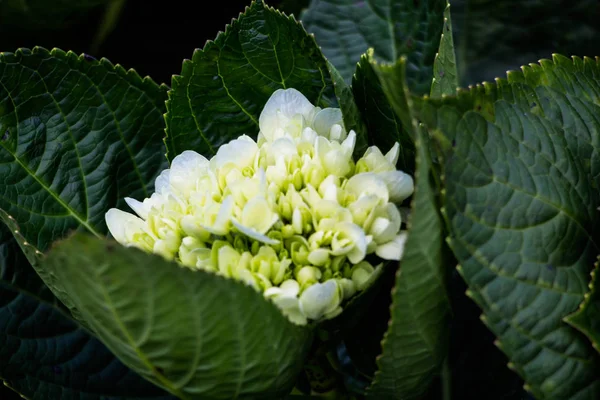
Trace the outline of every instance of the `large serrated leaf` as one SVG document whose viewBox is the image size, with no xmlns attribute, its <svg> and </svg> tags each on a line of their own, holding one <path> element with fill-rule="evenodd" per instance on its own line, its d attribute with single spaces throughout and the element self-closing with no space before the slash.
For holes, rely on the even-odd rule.
<svg viewBox="0 0 600 400">
<path fill-rule="evenodd" d="M 600 266 L 600 261 L 595 263 L 595 268 L 592 272 L 592 279 L 589 286 L 590 290 L 585 296 L 585 299 L 578 310 L 573 314 L 566 317 L 565 321 L 573 326 L 589 337 L 595 349 L 600 352 Z"/>
<path fill-rule="evenodd" d="M 170 160 L 184 150 L 194 150 L 207 156 L 214 154 L 220 145 L 243 134 L 254 136 L 259 132 L 258 119 L 264 105 L 275 90 L 282 88 L 295 88 L 305 95 L 313 104 L 323 107 L 335 104 L 335 96 L 326 61 L 314 40 L 295 19 L 269 7 L 260 1 L 255 1 L 213 41 L 209 41 L 202 50 L 197 49 L 191 60 L 185 60 L 180 76 L 174 76 L 167 106 L 167 136 L 165 140 Z"/>
<path fill-rule="evenodd" d="M 325 55 L 336 67 L 347 82 L 351 82 L 357 61 L 368 48 L 374 48 L 375 54 L 381 61 L 395 62 L 402 56 L 406 56 L 409 68 L 408 81 L 410 88 L 417 93 L 428 93 L 430 89 L 434 58 L 438 49 L 443 23 L 443 13 L 446 6 L 446 0 L 421 0 L 417 1 L 397 0 L 312 0 L 308 9 L 301 15 L 301 19 L 308 31 L 314 34 Z"/>
<path fill-rule="evenodd" d="M 588 399 L 600 397 L 600 358 L 585 336 L 564 322 L 564 318 L 576 310 L 587 292 L 590 273 L 598 251 L 598 245 L 593 238 L 598 236 L 599 218 L 596 208 L 600 201 L 596 183 L 600 164 L 598 149 L 600 126 L 598 111 L 600 87 L 600 61 L 556 56 L 552 61 L 544 60 L 508 74 L 508 79 L 460 91 L 457 98 L 433 99 L 414 99 L 415 116 L 425 123 L 439 140 L 442 151 L 445 190 L 444 203 L 452 250 L 461 264 L 459 270 L 470 288 L 468 293 L 484 311 L 483 320 L 498 338 L 497 344 L 510 358 L 509 366 L 524 378 L 527 388 L 539 399 Z"/>
<path fill-rule="evenodd" d="M 183 399 L 197 399 L 280 398 L 291 391 L 311 340 L 311 331 L 307 328 L 294 325 L 285 318 L 278 308 L 249 286 L 208 272 L 190 270 L 156 256 L 87 235 L 77 234 L 53 247 L 43 265 L 63 283 L 78 309 L 103 342 L 127 365 L 144 377 Z"/>
<path fill-rule="evenodd" d="M 142 79 L 132 70 L 126 71 L 120 65 L 114 66 L 104 59 L 97 61 L 57 50 L 34 49 L 0 54 L 0 174 L 3 178 L 0 187 L 0 208 L 13 217 L 20 224 L 20 233 L 28 243 L 43 252 L 51 242 L 76 229 L 84 229 L 99 236 L 107 232 L 103 214 L 111 207 L 125 207 L 124 196 L 142 198 L 150 195 L 154 178 L 166 165 L 162 140 L 164 125 L 163 115 L 167 88 L 158 86 L 148 78 Z"/>
<path fill-rule="evenodd" d="M 446 290 L 448 273 L 448 269 L 444 259 L 443 225 L 436 196 L 436 187 L 430 182 L 432 170 L 427 133 L 418 128 L 417 133 L 417 164 L 415 176 L 416 182 L 405 252 L 397 274 L 395 287 L 392 296 L 391 319 L 382 347 L 382 354 L 378 360 L 379 369 L 368 392 L 370 399 L 409 399 L 418 398 L 428 390 L 446 355 L 449 331 L 450 306 Z"/>
<path fill-rule="evenodd" d="M 32 268 L 8 229 L 1 225 L 0 230 L 0 380 L 17 392 L 29 399 L 41 400 L 48 399 L 109 399 L 113 400 L 154 399 L 167 399 L 171 397 L 127 368 L 99 341 L 78 325 L 63 309 Z"/>
</svg>

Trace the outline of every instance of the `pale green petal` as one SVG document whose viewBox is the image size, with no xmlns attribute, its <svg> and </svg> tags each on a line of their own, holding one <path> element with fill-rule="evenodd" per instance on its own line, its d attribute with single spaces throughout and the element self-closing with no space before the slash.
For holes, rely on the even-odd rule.
<svg viewBox="0 0 600 400">
<path fill-rule="evenodd" d="M 399 156 L 399 144 L 397 141 L 392 148 L 386 153 L 385 157 L 391 165 L 395 166 L 397 163 Z"/>
<path fill-rule="evenodd" d="M 414 182 L 411 176 L 401 171 L 396 170 L 392 171 L 389 171 L 376 174 L 385 182 L 389 192 L 389 201 L 399 203 L 413 194 L 414 190 Z"/>
<path fill-rule="evenodd" d="M 338 108 L 325 108 L 318 112 L 315 116 L 313 122 L 313 127 L 316 132 L 321 136 L 325 137 L 330 138 L 330 133 L 333 126 L 336 125 L 340 126 L 342 133 L 337 141 L 343 141 L 345 134 L 343 127 L 343 119 L 341 110 Z"/>
<path fill-rule="evenodd" d="M 349 192 L 354 194 L 358 198 L 367 195 L 375 195 L 381 199 L 385 204 L 389 201 L 389 194 L 388 187 L 386 183 L 379 174 L 368 172 L 366 173 L 362 173 L 352 176 L 347 182 L 345 187 Z"/>
<path fill-rule="evenodd" d="M 300 114 L 307 119 L 313 116 L 311 114 L 315 107 L 304 95 L 295 89 L 277 89 L 271 96 L 265 105 L 259 118 L 259 127 L 261 133 L 267 141 L 271 142 L 279 135 L 276 131 L 284 128 L 291 118 L 298 114 Z"/>
<path fill-rule="evenodd" d="M 323 283 L 316 283 L 305 290 L 300 297 L 300 303 L 301 309 L 305 316 L 310 319 L 317 320 L 321 319 L 327 312 L 332 312 L 338 308 L 342 300 L 341 292 L 336 281 L 334 280 L 330 280 Z"/>
<path fill-rule="evenodd" d="M 131 241 L 133 234 L 137 232 L 141 233 L 145 232 L 146 226 L 145 221 L 134 215 L 112 207 L 105 215 L 107 226 L 111 234 L 116 241 L 124 245 L 132 245 Z"/>
<path fill-rule="evenodd" d="M 232 223 L 239 232 L 249 237 L 250 238 L 263 243 L 271 245 L 275 245 L 280 243 L 280 241 L 269 237 L 257 231 L 242 224 L 233 217 L 231 220 Z"/>
<path fill-rule="evenodd" d="M 407 232 L 403 231 L 398 234 L 393 240 L 377 247 L 376 254 L 381 258 L 387 260 L 401 260 L 404 250 L 405 243 L 407 238 Z"/>
<path fill-rule="evenodd" d="M 148 216 L 149 211 L 150 213 L 150 207 L 148 203 L 144 204 L 144 203 L 134 199 L 133 198 L 125 197 L 125 201 L 132 210 L 141 218 L 145 220 Z"/>
</svg>

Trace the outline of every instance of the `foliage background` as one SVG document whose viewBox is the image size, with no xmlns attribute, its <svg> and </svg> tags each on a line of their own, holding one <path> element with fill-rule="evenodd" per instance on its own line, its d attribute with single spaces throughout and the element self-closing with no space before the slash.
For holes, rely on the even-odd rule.
<svg viewBox="0 0 600 400">
<path fill-rule="evenodd" d="M 92 8 L 75 12 L 60 20 L 52 14 L 37 18 L 30 14 L 11 11 L 11 1 L 0 3 L 0 51 L 13 51 L 21 47 L 41 46 L 50 49 L 54 47 L 90 55 L 97 58 L 104 57 L 127 68 L 134 68 L 142 76 L 150 75 L 156 82 L 170 84 L 172 75 L 180 72 L 182 60 L 191 56 L 194 49 L 203 47 L 205 40 L 212 39 L 249 4 L 250 0 L 233 0 L 221 1 L 209 11 L 189 12 L 190 7 L 199 10 L 198 5 L 188 1 L 150 2 L 139 0 L 113 0 L 112 4 L 119 12 L 115 23 L 102 41 L 97 40 L 98 32 L 105 26 L 106 1 L 89 2 Z M 591 56 L 600 55 L 600 29 L 597 23 L 600 18 L 600 4 L 595 0 L 453 0 L 452 14 L 460 87 L 504 75 L 505 71 L 556 53 L 567 55 Z M 464 295 L 467 286 L 455 272 L 452 281 L 452 295 L 454 314 L 450 354 L 453 398 L 526 399 L 519 377 L 506 368 L 507 358 L 493 345 L 494 335 L 479 321 L 480 309 Z M 298 16 L 310 0 L 284 0 L 266 2 Z M 364 346 L 377 346 L 387 325 L 370 330 Z M 19 398 L 12 392 L 0 386 L 0 399 Z M 431 391 L 430 398 L 439 398 L 441 385 L 438 381 Z M 384 290 L 379 301 L 383 304 L 389 303 L 389 290 Z M 363 361 L 374 366 L 374 360 L 368 359 Z M 354 360 L 361 355 L 352 354 Z"/>
</svg>

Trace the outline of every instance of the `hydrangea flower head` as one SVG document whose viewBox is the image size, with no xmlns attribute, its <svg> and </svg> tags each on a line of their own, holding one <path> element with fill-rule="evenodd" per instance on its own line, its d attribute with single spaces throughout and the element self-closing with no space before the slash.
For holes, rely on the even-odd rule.
<svg viewBox="0 0 600 400">
<path fill-rule="evenodd" d="M 343 302 L 366 288 L 383 260 L 401 260 L 407 232 L 400 231 L 401 217 L 396 204 L 413 194 L 413 179 L 395 168 L 399 152 L 398 143 L 385 155 L 376 147 L 370 147 L 356 163 L 352 157 L 356 140 L 355 131 L 346 132 L 340 109 L 315 107 L 296 89 L 280 89 L 273 93 L 260 115 L 258 141 L 244 135 L 221 146 L 210 160 L 193 151 L 185 151 L 173 159 L 171 166 L 157 177 L 153 195 L 141 201 L 129 198 L 124 199 L 137 216 L 117 209 L 108 210 L 105 220 L 113 237 L 122 244 L 158 254 L 192 269 L 206 270 L 247 283 L 273 301 L 292 322 L 300 324 L 334 317 L 341 313 Z"/>
</svg>

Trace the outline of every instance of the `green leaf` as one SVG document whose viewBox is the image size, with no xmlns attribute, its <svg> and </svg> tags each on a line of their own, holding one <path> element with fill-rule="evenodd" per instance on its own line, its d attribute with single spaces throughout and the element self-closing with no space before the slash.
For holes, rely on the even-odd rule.
<svg viewBox="0 0 600 400">
<path fill-rule="evenodd" d="M 314 34 L 325 55 L 340 72 L 346 81 L 350 82 L 357 62 L 366 50 L 372 47 L 380 61 L 395 62 L 402 56 L 407 56 L 409 69 L 408 82 L 411 89 L 417 93 L 428 93 L 430 89 L 434 58 L 438 49 L 443 23 L 443 15 L 447 0 L 424 0 L 418 1 L 396 0 L 312 0 L 310 6 L 301 16 L 301 20 L 308 31 Z"/>
<path fill-rule="evenodd" d="M 561 0 L 505 0 L 501 1 L 479 0 L 452 0 L 452 6 L 458 62 L 461 87 L 483 81 L 490 81 L 499 76 L 503 76 L 507 70 L 514 69 L 528 62 L 548 57 L 552 52 L 593 56 L 598 54 L 598 49 L 600 8 L 596 0 L 565 1 Z"/>
<path fill-rule="evenodd" d="M 380 66 L 373 58 L 373 53 L 371 49 L 365 55 L 361 56 L 352 83 L 352 88 L 356 103 L 361 112 L 366 125 L 369 138 L 369 144 L 378 146 L 384 152 L 391 148 L 397 141 L 400 145 L 400 156 L 397 164 L 397 168 L 411 174 L 414 169 L 415 156 L 414 143 L 406 126 L 411 126 L 412 122 L 408 112 L 408 104 L 404 98 L 398 101 L 404 100 L 402 104 L 395 105 L 386 95 L 386 80 L 378 76 L 378 70 Z M 397 92 L 395 88 L 387 88 L 392 93 L 396 96 L 404 96 L 404 91 Z M 385 66 L 380 68 L 389 68 Z"/>
<path fill-rule="evenodd" d="M 43 265 L 62 282 L 78 308 L 103 343 L 127 365 L 145 378 L 183 399 L 197 399 L 280 398 L 291 391 L 312 337 L 310 329 L 291 324 L 275 306 L 249 286 L 211 273 L 184 268 L 154 255 L 82 234 L 77 235 L 57 244 L 49 253 Z"/>
<path fill-rule="evenodd" d="M 171 399 L 169 395 L 125 367 L 104 345 L 76 323 L 64 310 L 34 271 L 7 228 L 0 226 L 0 380 L 28 399 L 120 399 Z"/>
<path fill-rule="evenodd" d="M 453 95 L 458 87 L 458 77 L 454 47 L 450 8 L 450 3 L 448 3 L 444 12 L 444 25 L 440 42 L 438 53 L 435 58 L 433 69 L 433 79 L 430 96 L 433 97 L 440 97 L 443 95 Z"/>
<path fill-rule="evenodd" d="M 426 133 L 417 128 L 417 166 L 415 175 L 416 185 L 411 207 L 412 211 L 408 224 L 409 235 L 405 247 L 405 252 L 397 274 L 395 287 L 392 295 L 391 320 L 382 345 L 382 354 L 378 360 L 379 369 L 368 392 L 369 397 L 376 399 L 383 398 L 409 399 L 418 398 L 428 390 L 445 357 L 449 334 L 450 314 L 450 305 L 446 288 L 449 269 L 444 259 L 443 225 L 436 196 L 436 188 L 432 183 L 430 175 L 433 171 L 429 151 L 429 141 Z"/>
<path fill-rule="evenodd" d="M 566 317 L 565 321 L 586 335 L 591 341 L 594 348 L 600 352 L 600 265 L 600 261 L 596 261 L 595 268 L 592 272 L 592 279 L 589 285 L 590 291 L 585 295 L 585 299 L 576 312 Z"/>
<path fill-rule="evenodd" d="M 357 135 L 354 153 L 355 157 L 361 157 L 364 153 L 368 146 L 368 140 L 367 129 L 353 95 L 352 88 L 347 84 L 334 66 L 327 60 L 327 64 L 333 83 L 335 92 L 343 117 L 345 127 L 347 131 L 354 130 Z"/>
<path fill-rule="evenodd" d="M 196 49 L 191 60 L 184 61 L 181 76 L 174 76 L 167 106 L 167 135 L 166 142 L 169 160 L 184 150 L 193 150 L 208 157 L 214 154 L 219 146 L 243 134 L 254 136 L 259 132 L 258 120 L 264 105 L 275 90 L 282 88 L 296 88 L 314 104 L 322 107 L 335 106 L 335 96 L 326 61 L 314 40 L 293 17 L 289 17 L 256 0 L 213 41 L 209 41 L 202 50 Z"/>
<path fill-rule="evenodd" d="M 3 28 L 7 27 L 16 28 L 23 30 L 39 30 L 43 28 L 50 28 L 54 29 L 63 28 L 67 24 L 78 22 L 78 19 L 108 2 L 110 0 L 57 0 L 50 2 L 46 0 L 6 0 L 0 3 L 0 14 L 2 17 Z"/>
<path fill-rule="evenodd" d="M 600 193 L 596 187 L 600 160 L 598 150 L 600 122 L 597 116 L 600 88 L 600 60 L 556 57 L 551 61 L 545 60 L 508 73 L 508 78 L 460 91 L 457 98 L 433 99 L 414 99 L 415 116 L 426 124 L 442 148 L 445 214 L 450 234 L 449 243 L 460 264 L 459 270 L 469 286 L 468 294 L 483 310 L 482 319 L 498 338 L 497 344 L 510 360 L 509 366 L 525 379 L 526 387 L 537 399 L 588 399 L 600 397 L 600 357 L 582 334 L 564 322 L 564 318 L 577 310 L 587 292 L 591 269 L 598 253 L 598 245 L 593 238 L 598 237 Z"/>
<path fill-rule="evenodd" d="M 20 233 L 29 244 L 43 252 L 53 241 L 66 235 L 69 231 L 79 229 L 101 236 L 107 232 L 104 215 L 110 207 L 125 208 L 124 196 L 137 198 L 148 197 L 152 191 L 154 178 L 166 165 L 162 140 L 164 125 L 163 115 L 167 88 L 158 86 L 148 78 L 142 79 L 132 70 L 127 71 L 119 65 L 114 66 L 106 59 L 97 61 L 56 49 L 49 51 L 42 48 L 0 54 L 0 177 L 0 208 L 20 223 Z"/>
</svg>

